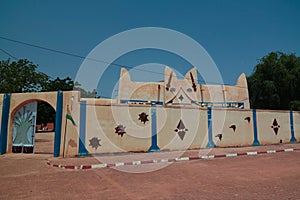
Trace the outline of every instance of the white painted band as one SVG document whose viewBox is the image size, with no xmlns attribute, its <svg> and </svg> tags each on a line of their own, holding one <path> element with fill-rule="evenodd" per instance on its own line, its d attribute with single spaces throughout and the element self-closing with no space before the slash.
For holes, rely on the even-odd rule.
<svg viewBox="0 0 300 200">
<path fill-rule="evenodd" d="M 226 157 L 233 157 L 237 156 L 237 153 L 233 153 L 229 154 L 226 154 Z"/>
<path fill-rule="evenodd" d="M 257 155 L 257 152 L 247 152 L 247 155 Z"/>
</svg>

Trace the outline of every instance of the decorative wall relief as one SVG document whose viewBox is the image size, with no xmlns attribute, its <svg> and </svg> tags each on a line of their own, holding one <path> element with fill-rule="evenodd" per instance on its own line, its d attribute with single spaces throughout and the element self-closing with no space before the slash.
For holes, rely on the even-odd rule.
<svg viewBox="0 0 300 200">
<path fill-rule="evenodd" d="M 171 88 L 171 84 L 173 73 L 174 72 L 172 72 L 169 77 L 168 82 L 166 85 L 166 90 L 169 91 L 170 86 Z"/>
<path fill-rule="evenodd" d="M 148 117 L 148 116 L 145 112 L 141 112 L 143 113 L 139 114 L 139 118 L 138 119 L 145 124 L 148 120 L 149 122 Z"/>
<path fill-rule="evenodd" d="M 221 142 L 222 139 L 222 134 L 218 134 L 214 137 L 218 137 Z"/>
<path fill-rule="evenodd" d="M 192 72 L 190 72 L 190 76 L 192 81 L 192 87 L 194 90 L 195 93 L 197 91 L 197 87 L 195 83 L 194 76 L 193 78 Z"/>
<path fill-rule="evenodd" d="M 178 133 L 178 137 L 179 136 L 181 140 L 183 140 L 186 133 L 187 130 L 188 132 L 188 130 L 185 126 L 182 120 L 180 120 L 178 124 L 176 129 L 174 131 Z"/>
<path fill-rule="evenodd" d="M 277 121 L 275 117 L 274 119 L 271 127 L 272 128 L 275 134 L 276 135 L 277 135 L 279 130 L 280 126 Z"/>
<path fill-rule="evenodd" d="M 181 101 L 185 100 L 184 99 L 184 98 L 181 94 L 178 99 Z"/>
<path fill-rule="evenodd" d="M 228 128 L 232 128 L 235 133 L 236 127 L 236 125 L 232 125 Z"/>
<path fill-rule="evenodd" d="M 101 146 L 100 141 L 102 140 L 97 138 L 98 137 L 94 137 L 90 139 L 89 142 L 90 142 L 89 146 L 90 146 L 96 150 L 97 150 L 97 148 Z"/>
<path fill-rule="evenodd" d="M 16 116 L 15 117 L 15 123 L 14 123 L 16 130 L 16 135 L 12 142 L 15 144 L 21 145 L 28 144 L 33 144 L 32 140 L 31 139 L 31 135 L 28 134 L 28 132 L 32 125 L 32 112 L 28 110 L 26 110 L 26 106 L 24 106 L 22 110 L 22 111 L 17 112 Z"/>
<path fill-rule="evenodd" d="M 248 121 L 248 123 L 250 123 L 251 119 L 250 117 L 246 117 L 243 119 Z"/>
<path fill-rule="evenodd" d="M 36 120 L 37 106 L 37 102 L 32 102 L 25 105 L 18 110 L 14 116 L 14 125 L 13 129 L 12 146 L 12 152 L 15 153 L 33 153 L 34 149 L 34 142 L 35 132 Z"/>
<path fill-rule="evenodd" d="M 115 133 L 118 133 L 116 134 L 121 135 L 122 138 L 125 133 L 126 133 L 125 129 L 126 127 L 122 125 L 118 125 L 115 129 Z"/>
</svg>

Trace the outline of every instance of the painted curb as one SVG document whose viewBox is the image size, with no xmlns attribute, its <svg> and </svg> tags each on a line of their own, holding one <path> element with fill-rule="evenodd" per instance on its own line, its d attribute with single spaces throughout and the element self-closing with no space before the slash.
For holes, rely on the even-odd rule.
<svg viewBox="0 0 300 200">
<path fill-rule="evenodd" d="M 260 151 L 254 151 L 242 153 L 230 153 L 226 154 L 208 155 L 201 156 L 172 158 L 168 159 L 151 160 L 137 161 L 126 162 L 106 163 L 99 164 L 83 165 L 65 165 L 53 164 L 48 159 L 47 164 L 47 165 L 58 168 L 67 169 L 80 170 L 93 169 L 108 168 L 124 166 L 137 165 L 149 164 L 154 163 L 178 162 L 185 161 L 198 160 L 203 159 L 203 160 L 207 159 L 220 158 L 224 158 L 242 156 L 251 156 L 263 154 L 270 154 L 283 152 L 287 152 L 300 151 L 300 148 L 289 148 L 287 149 L 272 150 Z"/>
</svg>

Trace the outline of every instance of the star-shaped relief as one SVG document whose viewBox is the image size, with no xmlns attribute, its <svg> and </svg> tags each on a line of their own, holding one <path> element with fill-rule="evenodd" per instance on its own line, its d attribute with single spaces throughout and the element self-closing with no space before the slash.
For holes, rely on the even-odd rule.
<svg viewBox="0 0 300 200">
<path fill-rule="evenodd" d="M 148 117 L 148 116 L 145 112 L 141 112 L 143 113 L 139 114 L 139 118 L 138 119 L 145 124 L 148 120 L 149 122 Z"/>
<path fill-rule="evenodd" d="M 125 129 L 126 127 L 122 125 L 118 125 L 115 129 L 115 133 L 118 133 L 116 134 L 121 135 L 122 138 L 125 133 L 126 133 Z"/>
<path fill-rule="evenodd" d="M 89 146 L 92 146 L 90 147 L 95 148 L 96 151 L 98 147 L 102 145 L 100 143 L 101 139 L 96 138 L 98 137 L 94 137 L 90 139 L 89 142 L 90 142 Z"/>
</svg>

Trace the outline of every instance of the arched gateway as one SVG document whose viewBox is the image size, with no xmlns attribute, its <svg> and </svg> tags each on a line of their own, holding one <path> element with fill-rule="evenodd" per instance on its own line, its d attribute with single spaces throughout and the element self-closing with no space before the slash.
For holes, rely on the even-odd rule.
<svg viewBox="0 0 300 200">
<path fill-rule="evenodd" d="M 1 127 L 0 128 L 0 153 L 3 154 L 7 152 L 20 152 L 29 153 L 33 152 L 35 126 L 36 124 L 36 102 L 42 101 L 50 105 L 56 111 L 54 145 L 54 157 L 66 154 L 72 154 L 72 151 L 77 152 L 77 149 L 67 148 L 64 147 L 65 141 L 68 139 L 73 141 L 77 141 L 76 129 L 70 123 L 66 124 L 65 118 L 68 106 L 74 114 L 74 119 L 79 118 L 76 110 L 80 109 L 77 107 L 79 99 L 79 92 L 75 91 L 71 91 L 65 92 L 59 91 L 57 92 L 22 93 L 4 94 L 0 94 L 0 112 L 2 115 L 0 118 Z M 68 129 L 68 138 L 65 137 L 64 130 Z"/>
</svg>

